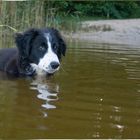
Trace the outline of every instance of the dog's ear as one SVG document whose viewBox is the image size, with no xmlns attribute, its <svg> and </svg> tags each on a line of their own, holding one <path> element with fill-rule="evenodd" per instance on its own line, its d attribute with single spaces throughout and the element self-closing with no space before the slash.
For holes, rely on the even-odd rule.
<svg viewBox="0 0 140 140">
<path fill-rule="evenodd" d="M 58 40 L 58 48 L 59 46 L 58 51 L 58 56 L 60 60 L 61 58 L 62 55 L 65 56 L 67 46 L 66 48 L 66 44 L 63 38 L 60 33 L 57 29 L 52 28 L 53 31 Z"/>
<path fill-rule="evenodd" d="M 34 38 L 38 35 L 39 31 L 36 29 L 31 29 L 23 33 L 16 33 L 15 37 L 15 41 L 18 48 L 20 54 L 25 57 L 28 57 L 30 53 L 31 47 L 32 42 Z"/>
<path fill-rule="evenodd" d="M 29 56 L 32 45 L 31 46 L 33 39 L 34 41 L 34 38 L 38 35 L 39 31 L 36 29 L 33 29 L 29 30 L 23 33 L 16 33 L 15 40 L 17 47 L 19 51 L 19 68 L 21 73 L 27 75 L 31 75 L 35 72 L 34 71 L 30 64 L 29 60 Z"/>
<path fill-rule="evenodd" d="M 23 41 L 23 33 L 17 33 L 15 34 L 15 42 L 18 49 L 19 50 L 20 54 L 23 54 L 23 50 L 22 49 L 23 48 L 23 43 L 25 42 Z M 25 51 L 25 50 L 24 50 Z M 24 52 L 25 53 L 25 52 Z"/>
<path fill-rule="evenodd" d="M 57 54 L 59 59 L 61 59 L 62 55 L 65 56 L 66 50 L 67 46 L 66 48 L 66 43 L 65 42 L 61 36 L 59 36 L 58 47 L 59 45 Z"/>
<path fill-rule="evenodd" d="M 64 56 L 65 56 L 66 50 L 66 45 L 65 41 L 61 38 L 59 39 L 59 43 L 60 47 L 59 45 L 60 49 L 60 53 Z"/>
</svg>

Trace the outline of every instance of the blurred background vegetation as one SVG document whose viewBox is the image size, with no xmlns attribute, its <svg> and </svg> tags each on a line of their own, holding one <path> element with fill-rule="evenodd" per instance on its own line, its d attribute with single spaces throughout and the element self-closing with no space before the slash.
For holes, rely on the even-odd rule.
<svg viewBox="0 0 140 140">
<path fill-rule="evenodd" d="M 51 0 L 30 0 L 28 1 L 0 1 L 0 31 L 3 33 L 7 33 L 6 29 L 7 30 L 16 31 L 20 31 L 30 27 L 40 27 L 51 26 L 60 29 L 74 31 L 80 26 L 77 24 L 81 22 L 79 21 L 88 20 L 109 19 L 121 19 L 136 18 L 140 18 L 140 1 L 128 0 L 130 1 L 110 1 L 104 0 L 98 1 L 94 0 L 88 1 L 89 0 L 85 1 L 76 0 L 78 1 L 58 0 L 59 1 Z M 8 28 L 10 27 L 11 29 Z"/>
</svg>

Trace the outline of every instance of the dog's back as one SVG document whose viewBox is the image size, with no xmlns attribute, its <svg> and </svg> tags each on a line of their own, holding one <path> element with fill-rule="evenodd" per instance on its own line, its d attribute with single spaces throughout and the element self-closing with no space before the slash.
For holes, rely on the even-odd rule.
<svg viewBox="0 0 140 140">
<path fill-rule="evenodd" d="M 14 61 L 15 61 L 17 53 L 17 48 L 7 48 L 3 49 L 0 49 L 0 70 L 4 71 L 3 70 L 5 71 L 5 68 L 8 66 L 9 62 Z"/>
</svg>

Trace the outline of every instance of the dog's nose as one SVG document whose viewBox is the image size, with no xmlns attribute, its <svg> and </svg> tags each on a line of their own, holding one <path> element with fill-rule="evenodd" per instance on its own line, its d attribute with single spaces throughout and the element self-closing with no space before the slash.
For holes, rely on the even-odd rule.
<svg viewBox="0 0 140 140">
<path fill-rule="evenodd" d="M 60 64 L 57 62 L 54 61 L 50 63 L 51 68 L 54 69 L 58 68 Z"/>
</svg>

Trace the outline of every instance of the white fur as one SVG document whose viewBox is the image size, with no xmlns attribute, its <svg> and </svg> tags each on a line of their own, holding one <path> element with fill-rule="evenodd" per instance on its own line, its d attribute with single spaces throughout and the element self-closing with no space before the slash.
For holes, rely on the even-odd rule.
<svg viewBox="0 0 140 140">
<path fill-rule="evenodd" d="M 45 72 L 49 73 L 53 73 L 58 70 L 59 70 L 59 66 L 57 69 L 52 69 L 50 65 L 50 63 L 54 61 L 55 62 L 59 63 L 60 64 L 59 60 L 56 54 L 53 52 L 50 40 L 50 35 L 49 34 L 45 34 L 45 37 L 47 41 L 48 45 L 48 49 L 46 53 L 43 57 L 43 58 L 40 59 L 38 65 L 32 63 L 32 65 L 31 63 L 32 67 L 36 70 L 36 73 L 40 75 L 40 74 L 44 74 Z"/>
</svg>

